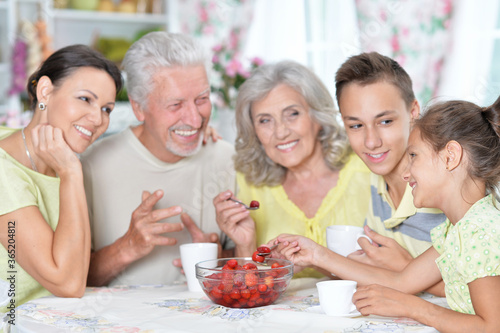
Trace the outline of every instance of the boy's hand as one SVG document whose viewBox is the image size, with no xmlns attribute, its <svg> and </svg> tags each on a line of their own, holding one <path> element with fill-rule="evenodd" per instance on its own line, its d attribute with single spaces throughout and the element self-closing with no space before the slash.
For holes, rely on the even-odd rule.
<svg viewBox="0 0 500 333">
<path fill-rule="evenodd" d="M 364 229 L 366 235 L 374 242 L 372 243 L 365 238 L 361 238 L 357 241 L 363 250 L 356 251 L 349 255 L 348 258 L 359 262 L 388 269 L 394 271 L 402 271 L 413 258 L 408 252 L 393 239 L 388 237 L 383 236 L 370 229 L 367 225 Z"/>
</svg>

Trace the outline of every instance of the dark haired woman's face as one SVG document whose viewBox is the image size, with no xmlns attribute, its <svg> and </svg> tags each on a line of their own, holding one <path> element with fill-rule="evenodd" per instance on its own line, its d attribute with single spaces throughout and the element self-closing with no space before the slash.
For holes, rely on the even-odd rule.
<svg viewBox="0 0 500 333">
<path fill-rule="evenodd" d="M 82 153 L 93 142 L 101 135 L 105 132 L 109 124 L 109 114 L 113 110 L 115 103 L 116 90 L 114 82 L 110 75 L 104 71 L 89 67 L 83 67 L 76 70 L 62 81 L 57 88 L 52 89 L 47 96 L 47 111 L 39 111 L 42 112 L 47 112 L 47 120 L 49 124 L 62 130 L 65 140 L 73 151 L 77 153 Z"/>
</svg>

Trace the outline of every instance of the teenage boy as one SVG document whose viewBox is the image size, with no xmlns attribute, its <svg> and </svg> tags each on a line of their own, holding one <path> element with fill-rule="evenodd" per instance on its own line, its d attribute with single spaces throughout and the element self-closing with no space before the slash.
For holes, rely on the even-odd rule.
<svg viewBox="0 0 500 333">
<path fill-rule="evenodd" d="M 359 241 L 362 250 L 349 255 L 351 259 L 373 265 L 381 266 L 395 270 L 402 270 L 411 259 L 421 254 L 431 246 L 430 230 L 445 221 L 446 217 L 438 209 L 416 208 L 413 204 L 412 189 L 402 177 L 403 172 L 407 164 L 406 149 L 411 128 L 412 121 L 419 116 L 420 108 L 412 89 L 412 81 L 404 69 L 395 60 L 373 52 L 359 54 L 348 59 L 338 70 L 336 76 L 336 96 L 340 111 L 351 146 L 372 172 L 371 181 L 371 200 L 366 221 L 365 233 L 373 240 L 373 244 L 362 237 Z"/>
</svg>

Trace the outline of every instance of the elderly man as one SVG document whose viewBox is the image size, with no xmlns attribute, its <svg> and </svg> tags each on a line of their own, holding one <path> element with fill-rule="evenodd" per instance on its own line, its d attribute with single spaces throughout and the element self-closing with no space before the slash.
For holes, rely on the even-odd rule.
<svg viewBox="0 0 500 333">
<path fill-rule="evenodd" d="M 202 241 L 219 242 L 227 248 L 229 241 L 217 226 L 212 198 L 222 190 L 235 189 L 236 184 L 232 158 L 234 151 L 232 145 L 223 141 L 202 145 L 203 136 L 211 114 L 210 87 L 205 66 L 206 60 L 203 49 L 187 36 L 162 32 L 153 32 L 146 35 L 132 45 L 126 54 L 123 64 L 127 79 L 126 85 L 133 112 L 141 124 L 104 139 L 92 146 L 82 157 L 86 191 L 89 208 L 94 252 L 91 257 L 88 285 L 97 286 L 103 285 L 169 283 L 182 277 L 180 270 L 172 266 L 172 261 L 179 257 L 179 244 Z"/>
</svg>

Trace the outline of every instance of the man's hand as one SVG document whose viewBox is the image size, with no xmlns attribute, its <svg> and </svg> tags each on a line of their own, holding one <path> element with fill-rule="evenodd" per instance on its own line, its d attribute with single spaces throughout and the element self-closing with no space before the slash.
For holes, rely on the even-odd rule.
<svg viewBox="0 0 500 333">
<path fill-rule="evenodd" d="M 128 230 L 121 240 L 124 245 L 122 249 L 127 255 L 131 263 L 145 256 L 151 252 L 155 246 L 166 246 L 175 245 L 177 241 L 175 237 L 167 237 L 161 234 L 182 231 L 183 227 L 182 223 L 159 223 L 158 221 L 180 214 L 182 210 L 180 206 L 174 206 L 163 209 L 153 210 L 154 205 L 163 197 L 163 193 L 160 189 L 151 194 L 145 190 L 142 194 L 142 202 L 136 210 L 132 214 L 130 225 Z"/>
<path fill-rule="evenodd" d="M 348 258 L 359 262 L 388 269 L 394 271 L 402 271 L 413 258 L 408 252 L 393 239 L 381 235 L 372 230 L 366 225 L 364 229 L 366 235 L 374 242 L 372 243 L 364 237 L 358 239 L 358 243 L 361 247 L 363 249 L 348 255 Z"/>
<path fill-rule="evenodd" d="M 187 213 L 181 213 L 181 220 L 184 225 L 189 232 L 191 236 L 193 243 L 218 243 L 218 257 L 221 257 L 222 250 L 222 246 L 219 242 L 219 236 L 215 233 L 204 233 L 196 224 Z M 176 267 L 182 268 L 182 263 L 180 258 L 174 259 L 172 263 Z"/>
</svg>

